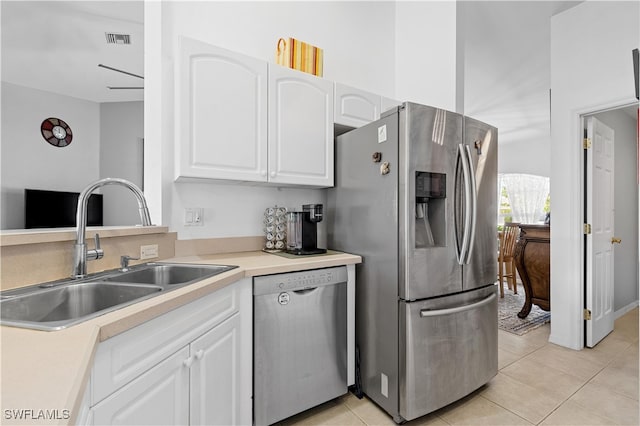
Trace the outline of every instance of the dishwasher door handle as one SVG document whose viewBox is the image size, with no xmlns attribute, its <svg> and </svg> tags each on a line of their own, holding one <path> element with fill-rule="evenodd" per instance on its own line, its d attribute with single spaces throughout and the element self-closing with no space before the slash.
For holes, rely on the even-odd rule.
<svg viewBox="0 0 640 426">
<path fill-rule="evenodd" d="M 293 294 L 294 293 L 301 295 L 305 295 L 310 293 L 317 289 L 319 287 L 314 287 L 312 288 L 308 288 L 297 290 L 293 290 Z"/>
</svg>

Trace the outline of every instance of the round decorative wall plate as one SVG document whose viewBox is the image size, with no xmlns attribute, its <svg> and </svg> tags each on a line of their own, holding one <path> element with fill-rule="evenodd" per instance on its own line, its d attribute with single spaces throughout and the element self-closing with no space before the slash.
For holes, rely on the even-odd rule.
<svg viewBox="0 0 640 426">
<path fill-rule="evenodd" d="M 72 141 L 73 136 L 72 131 L 68 124 L 63 120 L 56 118 L 46 118 L 41 125 L 41 133 L 44 139 L 50 144 L 57 147 L 67 147 Z"/>
</svg>

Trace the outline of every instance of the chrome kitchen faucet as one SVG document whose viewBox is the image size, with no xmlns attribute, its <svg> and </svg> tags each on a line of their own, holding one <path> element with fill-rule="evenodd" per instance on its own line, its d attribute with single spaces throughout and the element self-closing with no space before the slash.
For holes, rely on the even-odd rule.
<svg viewBox="0 0 640 426">
<path fill-rule="evenodd" d="M 74 246 L 73 267 L 72 278 L 84 278 L 87 274 L 86 262 L 90 260 L 96 260 L 102 258 L 104 254 L 102 249 L 100 248 L 99 235 L 95 234 L 95 249 L 91 250 L 87 250 L 85 240 L 87 216 L 87 209 L 89 196 L 97 189 L 106 185 L 120 185 L 125 187 L 132 191 L 136 198 L 139 206 L 139 211 L 143 226 L 151 226 L 151 220 L 146 201 L 142 192 L 135 184 L 127 180 L 119 178 L 104 178 L 88 185 L 79 195 L 76 213 L 76 242 Z"/>
</svg>

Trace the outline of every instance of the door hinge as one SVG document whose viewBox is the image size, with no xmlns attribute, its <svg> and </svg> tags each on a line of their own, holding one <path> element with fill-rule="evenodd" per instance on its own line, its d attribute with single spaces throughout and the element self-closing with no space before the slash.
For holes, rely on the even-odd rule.
<svg viewBox="0 0 640 426">
<path fill-rule="evenodd" d="M 587 235 L 591 234 L 591 225 L 589 224 L 584 224 L 583 227 L 583 233 Z"/>
<path fill-rule="evenodd" d="M 583 141 L 583 149 L 590 149 L 592 145 L 591 139 L 589 138 L 584 138 Z"/>
<path fill-rule="evenodd" d="M 585 308 L 583 311 L 583 319 L 586 320 L 590 320 L 592 319 L 592 315 L 590 310 Z"/>
</svg>

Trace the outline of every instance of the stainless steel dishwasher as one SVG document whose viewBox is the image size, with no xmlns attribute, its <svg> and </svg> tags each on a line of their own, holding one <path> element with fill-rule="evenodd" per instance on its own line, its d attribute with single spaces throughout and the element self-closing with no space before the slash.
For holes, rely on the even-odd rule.
<svg viewBox="0 0 640 426">
<path fill-rule="evenodd" d="M 347 389 L 347 271 L 345 266 L 257 277 L 253 281 L 254 306 L 254 421 L 256 425 L 266 425 L 274 423 L 346 393 Z"/>
</svg>

